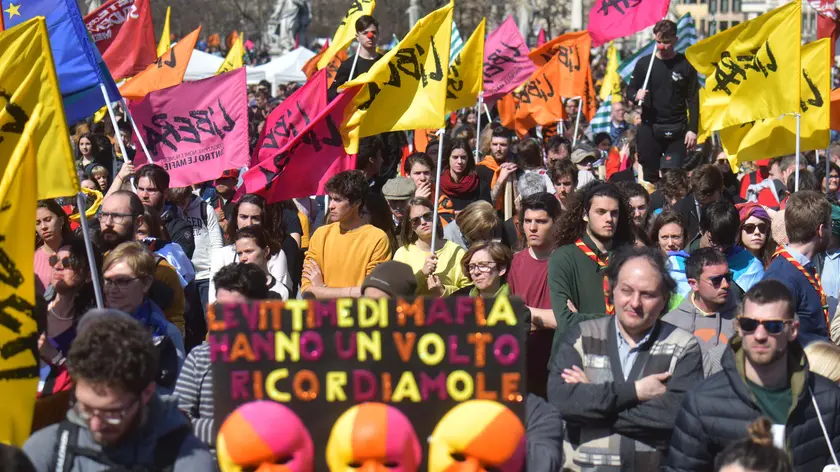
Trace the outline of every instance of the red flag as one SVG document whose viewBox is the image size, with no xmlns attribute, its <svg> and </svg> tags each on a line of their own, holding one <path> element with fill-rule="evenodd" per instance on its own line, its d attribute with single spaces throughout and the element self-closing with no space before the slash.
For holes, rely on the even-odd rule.
<svg viewBox="0 0 840 472">
<path fill-rule="evenodd" d="M 274 156 L 285 146 L 288 141 L 296 136 L 298 132 L 310 124 L 312 119 L 327 106 L 327 69 L 321 69 L 313 77 L 286 99 L 269 114 L 250 161 L 252 167 Z"/>
<path fill-rule="evenodd" d="M 141 72 L 157 58 L 155 37 L 152 22 L 149 0 L 111 0 L 84 18 L 85 24 L 114 79 L 118 81 L 124 78 L 133 76 Z"/>
<path fill-rule="evenodd" d="M 539 47 L 543 46 L 546 42 L 546 33 L 544 29 L 540 28 L 537 45 Z"/>
<path fill-rule="evenodd" d="M 670 0 L 597 0 L 590 10 L 588 29 L 592 38 L 592 47 L 597 47 L 610 40 L 632 35 L 665 18 L 669 8 Z"/>
<path fill-rule="evenodd" d="M 355 155 L 350 156 L 346 154 L 340 130 L 346 106 L 351 103 L 360 87 L 354 87 L 343 92 L 331 102 L 304 128 L 268 159 L 263 161 L 243 174 L 243 185 L 237 190 L 237 196 L 247 193 L 256 193 L 264 197 L 269 203 L 306 196 L 324 194 L 324 187 L 329 178 L 338 173 L 355 167 Z"/>
<path fill-rule="evenodd" d="M 818 12 L 817 23 L 817 39 L 830 38 L 831 52 L 830 58 L 832 66 L 834 65 L 835 49 L 836 42 L 840 33 L 837 22 L 840 15 L 833 0 L 809 0 L 809 4 Z"/>
</svg>

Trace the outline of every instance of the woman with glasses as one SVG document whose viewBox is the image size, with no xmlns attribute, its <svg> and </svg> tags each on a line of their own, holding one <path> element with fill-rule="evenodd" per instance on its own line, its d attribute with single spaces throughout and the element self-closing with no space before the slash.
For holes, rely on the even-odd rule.
<svg viewBox="0 0 840 472">
<path fill-rule="evenodd" d="M 665 210 L 654 219 L 649 235 L 650 241 L 658 247 L 667 258 L 671 253 L 681 251 L 684 249 L 686 241 L 686 229 L 684 221 L 679 213 L 669 210 Z"/>
<path fill-rule="evenodd" d="M 754 256 L 761 261 L 764 267 L 768 267 L 777 248 L 777 244 L 773 239 L 771 232 L 771 218 L 765 209 L 760 205 L 756 203 L 748 203 L 735 206 L 739 209 L 740 225 L 738 244 L 744 247 Z"/>
<path fill-rule="evenodd" d="M 265 228 L 270 247 L 275 248 L 268 260 L 268 271 L 277 281 L 290 281 L 288 258 L 280 242 L 286 238 L 286 232 L 281 217 L 274 211 L 270 211 L 263 197 L 253 194 L 246 194 L 235 204 L 225 232 L 225 239 L 228 244 L 221 249 L 213 252 L 211 263 L 211 274 L 208 298 L 209 303 L 215 303 L 215 287 L 212 279 L 222 267 L 238 261 L 235 247 L 236 235 L 239 229 L 254 225 L 259 225 Z M 290 283 L 287 287 L 292 294 L 292 287 Z"/>
<path fill-rule="evenodd" d="M 53 268 L 49 263 L 50 257 L 55 255 L 61 246 L 73 236 L 68 216 L 57 202 L 52 199 L 38 201 L 36 213 L 36 248 L 34 258 L 34 269 L 37 280 L 36 287 L 37 294 L 41 295 L 52 280 Z"/>
<path fill-rule="evenodd" d="M 116 247 L 106 256 L 102 266 L 104 303 L 106 307 L 122 311 L 139 321 L 151 331 L 155 344 L 159 348 L 160 356 L 158 384 L 158 393 L 171 393 L 185 356 L 183 337 L 177 327 L 166 319 L 162 310 L 149 296 L 155 277 L 157 262 L 155 256 L 139 242 L 126 242 Z"/>
<path fill-rule="evenodd" d="M 837 202 L 840 195 L 840 166 L 839 166 L 831 162 L 827 179 L 825 166 L 821 164 L 815 169 L 814 173 L 820 186 L 820 191 L 828 196 L 828 199 L 833 202 Z"/>
<path fill-rule="evenodd" d="M 480 242 L 472 246 L 462 258 L 462 267 L 469 276 L 475 287 L 471 291 L 469 296 L 496 297 L 509 295 L 509 287 L 504 278 L 510 267 L 513 256 L 509 248 L 497 242 Z"/>
<path fill-rule="evenodd" d="M 458 290 L 471 284 L 470 279 L 461 271 L 461 261 L 465 251 L 455 243 L 444 240 L 441 226 L 437 227 L 438 232 L 434 252 L 431 247 L 432 237 L 433 204 L 430 200 L 423 198 L 414 198 L 409 200 L 406 209 L 406 216 L 400 228 L 400 237 L 403 244 L 395 253 L 394 260 L 411 266 L 418 282 L 417 295 L 442 297 L 451 295 Z"/>
<path fill-rule="evenodd" d="M 253 264 L 260 268 L 266 275 L 266 284 L 269 292 L 278 298 L 288 301 L 290 280 L 279 280 L 272 276 L 268 268 L 268 261 L 274 251 L 279 251 L 278 247 L 273 247 L 263 228 L 257 224 L 239 229 L 235 237 L 235 246 L 236 254 L 240 264 L 244 264 L 248 263 Z"/>
<path fill-rule="evenodd" d="M 39 391 L 40 396 L 47 396 L 69 388 L 69 379 L 63 378 L 65 357 L 76 334 L 76 327 L 82 315 L 95 306 L 94 290 L 84 241 L 80 239 L 69 239 L 48 259 L 53 271 L 52 280 L 44 295 L 47 306 L 47 314 L 45 328 L 38 339 L 38 348 L 41 359 L 41 381 Z M 94 256 L 98 266 L 101 262 L 100 253 L 95 251 Z"/>
</svg>

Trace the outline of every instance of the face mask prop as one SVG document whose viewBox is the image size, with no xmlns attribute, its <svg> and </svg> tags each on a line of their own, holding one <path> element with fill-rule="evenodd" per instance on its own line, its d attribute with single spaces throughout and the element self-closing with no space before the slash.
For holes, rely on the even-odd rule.
<svg viewBox="0 0 840 472">
<path fill-rule="evenodd" d="M 217 439 L 217 451 L 219 466 L 223 472 L 241 472 L 245 470 L 259 472 L 314 472 L 314 446 L 310 435 L 300 419 L 287 406 L 271 401 L 256 401 L 242 405 L 229 415 L 221 427 Z"/>
<path fill-rule="evenodd" d="M 525 456 L 525 430 L 519 418 L 510 410 L 500 403 L 488 400 L 472 400 L 460 404 L 448 412 L 441 420 L 430 437 L 429 460 L 428 472 L 484 472 L 491 469 L 503 472 L 519 472 L 523 469 Z"/>
<path fill-rule="evenodd" d="M 341 415 L 334 425 L 329 438 L 326 451 L 328 467 L 331 472 L 417 472 L 422 456 L 420 444 L 413 427 L 406 417 L 394 407 L 380 403 L 364 403 L 349 409 Z"/>
</svg>

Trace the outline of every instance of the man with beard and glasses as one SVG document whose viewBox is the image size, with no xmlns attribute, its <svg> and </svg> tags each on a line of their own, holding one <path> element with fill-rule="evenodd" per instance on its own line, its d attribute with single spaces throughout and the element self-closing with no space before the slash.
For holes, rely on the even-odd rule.
<svg viewBox="0 0 840 472">
<path fill-rule="evenodd" d="M 107 196 L 103 201 L 98 217 L 100 226 L 100 230 L 97 237 L 99 246 L 107 253 L 122 243 L 136 240 L 136 231 L 142 225 L 144 209 L 140 198 L 130 191 L 120 190 Z M 185 326 L 184 316 L 186 303 L 185 296 L 178 274 L 174 267 L 162 257 L 158 257 L 155 274 L 155 280 L 149 294 L 150 298 L 163 310 L 167 320 L 176 325 L 183 335 Z"/>
<path fill-rule="evenodd" d="M 736 318 L 737 335 L 730 342 L 722 361 L 723 370 L 705 380 L 686 395 L 674 427 L 666 471 L 712 471 L 715 457 L 729 445 L 747 437 L 747 426 L 761 416 L 768 417 L 773 424 L 773 441 L 775 446 L 785 450 L 795 471 L 821 471 L 833 462 L 831 450 L 840 451 L 840 388 L 830 380 L 811 372 L 803 349 L 798 341 L 801 326 L 795 316 L 795 300 L 785 285 L 776 280 L 762 280 L 747 292 Z"/>
<path fill-rule="evenodd" d="M 608 272 L 610 300 L 615 304 L 615 316 L 585 321 L 568 330 L 552 362 L 548 382 L 548 400 L 558 409 L 567 427 L 566 442 L 574 450 L 573 463 L 583 471 L 656 471 L 664 461 L 682 397 L 703 379 L 701 353 L 696 340 L 692 334 L 660 320 L 677 283 L 668 275 L 664 255 L 658 249 L 627 246 L 617 251 L 610 262 Z"/>
<path fill-rule="evenodd" d="M 175 472 L 210 471 L 214 466 L 209 452 L 192 433 L 187 418 L 178 410 L 176 401 L 159 397 L 155 392 L 158 370 L 157 353 L 150 333 L 139 322 L 116 310 L 94 310 L 84 316 L 78 327 L 79 333 L 69 352 L 67 365 L 75 384 L 70 409 L 62 422 L 37 431 L 25 443 L 24 450 L 38 472 L 56 471 L 75 472 L 98 470 L 169 470 Z"/>
<path fill-rule="evenodd" d="M 614 184 L 595 182 L 577 191 L 566 212 L 561 216 L 555 242 L 558 247 L 552 254 L 548 263 L 548 284 L 556 325 L 552 350 L 553 355 L 567 331 L 582 321 L 614 314 L 614 309 L 609 301 L 607 281 L 605 274 L 611 252 L 624 244 L 632 243 L 634 239 L 631 228 L 632 222 L 622 195 Z"/>
<path fill-rule="evenodd" d="M 491 192 L 490 198 L 497 211 L 504 211 L 504 203 L 503 192 L 506 183 L 510 177 L 515 175 L 518 168 L 515 163 L 509 162 L 511 134 L 509 130 L 503 127 L 498 127 L 493 130 L 490 145 L 490 155 L 485 156 L 483 160 L 476 165 L 476 171 L 479 177 L 480 181 L 489 181 Z"/>
<path fill-rule="evenodd" d="M 832 224 L 831 217 L 831 205 L 824 195 L 815 191 L 800 191 L 792 194 L 788 201 L 784 217 L 786 231 L 790 242 L 776 252 L 764 275 L 764 279 L 775 279 L 784 284 L 794 297 L 793 308 L 801 325 L 800 342 L 803 346 L 815 341 L 829 341 L 830 321 L 826 294 L 822 286 L 822 282 L 814 263 L 818 255 L 826 251 L 830 241 Z"/>
</svg>

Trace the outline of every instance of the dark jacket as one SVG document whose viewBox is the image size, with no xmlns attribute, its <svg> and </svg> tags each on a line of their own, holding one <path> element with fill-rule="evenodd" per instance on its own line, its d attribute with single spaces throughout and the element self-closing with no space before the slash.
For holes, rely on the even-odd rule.
<svg viewBox="0 0 840 472">
<path fill-rule="evenodd" d="M 177 216 L 177 208 L 173 205 L 166 205 L 161 215 L 161 220 L 169 235 L 172 242 L 180 245 L 188 257 L 192 259 L 195 248 L 195 243 L 192 225 L 185 219 Z"/>
<path fill-rule="evenodd" d="M 553 472 L 561 470 L 563 465 L 563 448 L 564 426 L 562 419 L 556 408 L 537 395 L 529 393 L 526 398 L 526 411 L 527 461 L 526 472 Z"/>
<path fill-rule="evenodd" d="M 748 424 L 763 415 L 745 381 L 745 356 L 739 336 L 729 342 L 732 349 L 727 351 L 722 360 L 723 370 L 710 377 L 686 395 L 673 432 L 667 466 L 667 471 L 712 471 L 715 457 L 727 446 L 746 437 Z M 785 427 L 786 449 L 796 472 L 818 472 L 833 462 L 812 401 L 811 391 L 816 400 L 834 449 L 840 451 L 840 388 L 828 379 L 810 372 L 803 350 L 798 342 L 789 344 L 788 365 L 793 402 Z"/>
<path fill-rule="evenodd" d="M 668 443 L 683 396 L 703 379 L 701 352 L 695 336 L 666 322 L 658 321 L 646 339 L 640 346 L 631 370 L 625 374 L 622 370 L 619 352 L 617 323 L 615 316 L 582 322 L 568 332 L 554 358 L 548 384 L 548 399 L 558 410 L 566 423 L 568 441 L 575 451 L 574 462 L 583 472 L 644 471 L 658 470 L 668 449 Z M 660 396 L 642 403 L 637 396 L 634 382 L 647 376 L 670 371 L 666 392 Z M 566 384 L 561 375 L 563 371 L 574 366 L 582 368 L 591 383 Z"/>
</svg>

